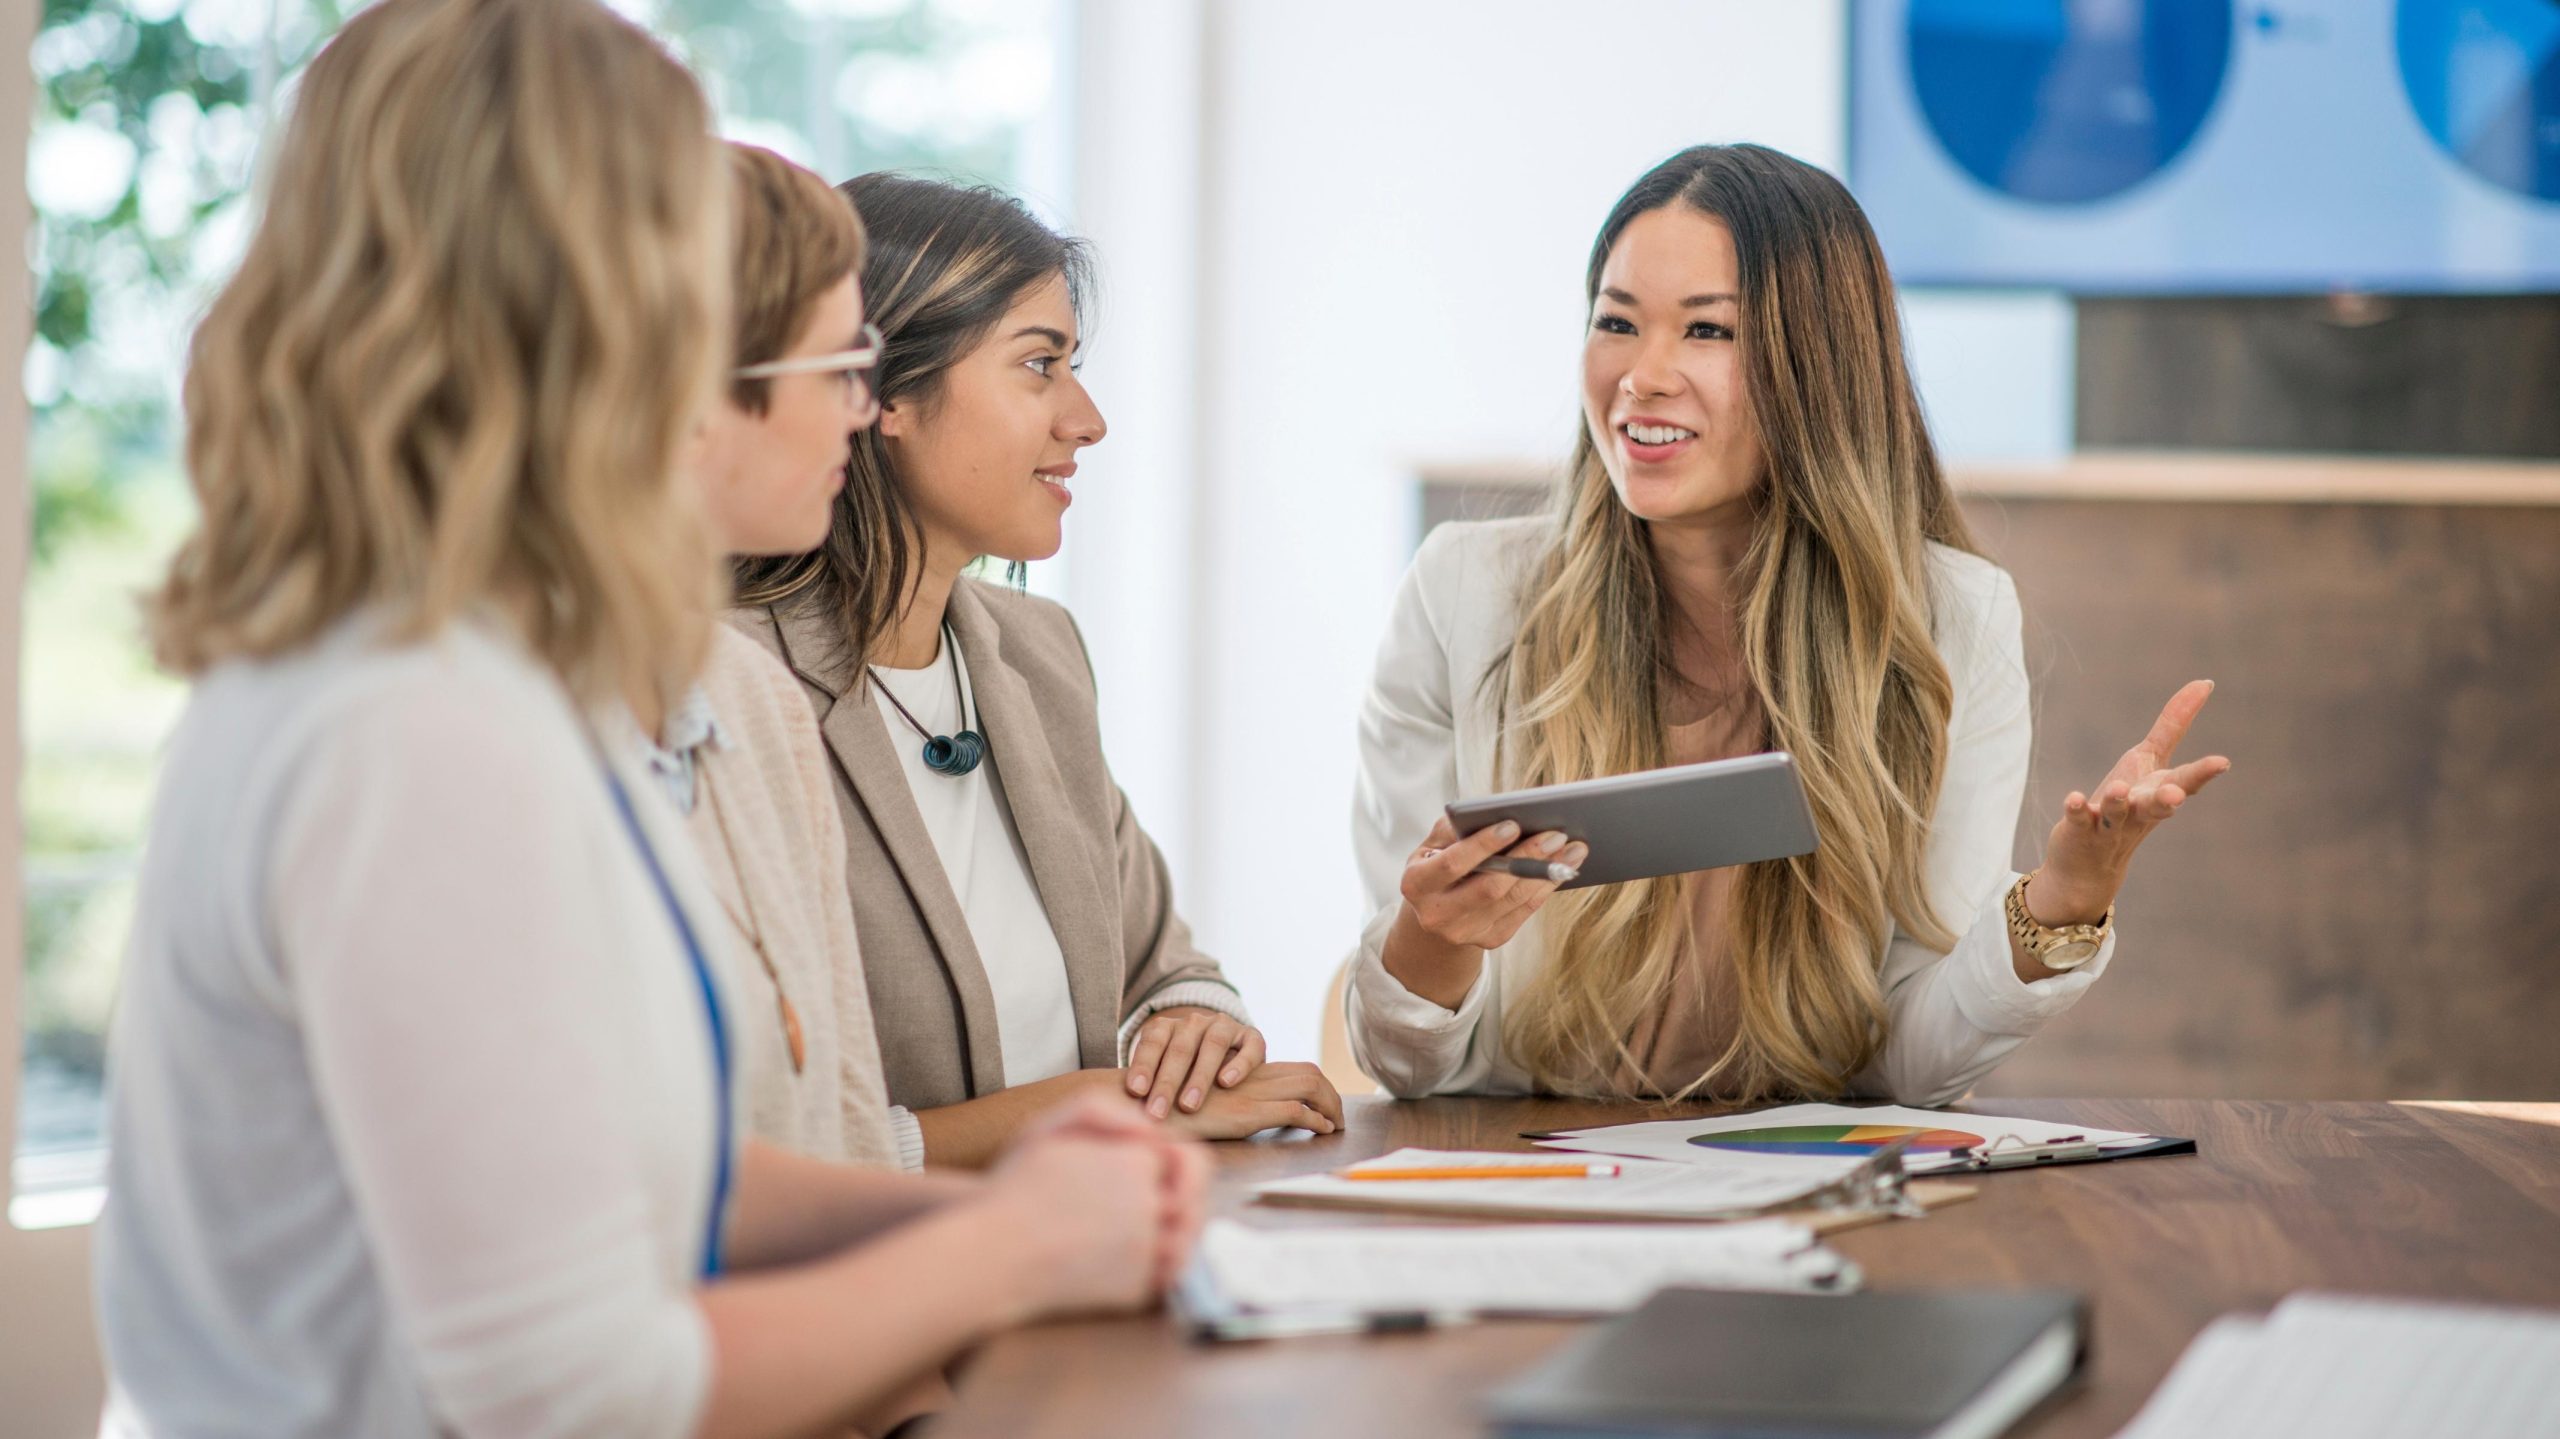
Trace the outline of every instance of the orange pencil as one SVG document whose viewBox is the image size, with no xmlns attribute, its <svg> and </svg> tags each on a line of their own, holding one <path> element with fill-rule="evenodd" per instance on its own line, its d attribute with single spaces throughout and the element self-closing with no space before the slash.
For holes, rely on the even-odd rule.
<svg viewBox="0 0 2560 1439">
<path fill-rule="evenodd" d="M 1620 1176 L 1620 1166 L 1612 1164 L 1577 1164 L 1567 1165 L 1443 1167 L 1350 1169 L 1336 1172 L 1336 1177 L 1355 1180 L 1531 1179 L 1562 1178 L 1607 1178 Z"/>
</svg>

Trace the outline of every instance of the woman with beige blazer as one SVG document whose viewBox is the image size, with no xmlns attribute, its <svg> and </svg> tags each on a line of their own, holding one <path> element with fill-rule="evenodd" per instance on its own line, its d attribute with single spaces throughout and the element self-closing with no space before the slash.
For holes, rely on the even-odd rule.
<svg viewBox="0 0 2560 1439">
<path fill-rule="evenodd" d="M 990 556 L 1018 565 L 1058 551 L 1076 452 L 1104 437 L 1104 421 L 1072 370 L 1087 257 L 999 191 L 876 174 L 844 185 L 870 237 L 862 282 L 882 338 L 877 429 L 857 435 L 829 535 L 815 554 L 741 563 L 739 626 L 797 675 L 832 758 L 847 848 L 846 873 L 898 1147 L 906 1163 L 977 1165 L 1042 1109 L 1084 1092 L 1121 1094 L 1176 1129 L 1215 1139 L 1291 1124 L 1329 1133 L 1340 1121 L 1339 1097 L 1312 1064 L 1271 1064 L 1235 990 L 1175 913 L 1164 863 L 1112 779 L 1101 750 L 1092 671 L 1075 621 L 1058 605 L 963 573 Z"/>
<path fill-rule="evenodd" d="M 756 1136 L 817 1157 L 899 1168 L 851 911 L 844 895 L 842 825 L 828 792 L 826 754 L 791 673 L 736 630 L 718 626 L 703 675 L 644 746 L 653 776 L 686 823 L 729 931 L 727 978 L 739 998 L 740 1096 L 745 1123 Z M 738 365 L 723 402 L 711 406 L 688 456 L 714 537 L 733 555 L 803 551 L 823 534 L 849 433 L 873 422 L 878 409 L 864 379 L 878 352 L 865 318 L 857 271 L 865 244 L 857 217 L 820 178 L 765 149 L 726 146 L 735 186 L 733 299 Z"/>
</svg>

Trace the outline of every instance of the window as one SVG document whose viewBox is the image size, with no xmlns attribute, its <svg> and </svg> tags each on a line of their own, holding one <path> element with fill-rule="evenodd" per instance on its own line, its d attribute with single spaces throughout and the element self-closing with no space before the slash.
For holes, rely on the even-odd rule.
<svg viewBox="0 0 2560 1439">
<path fill-rule="evenodd" d="M 183 688 L 151 666 L 134 597 L 151 584 L 192 518 L 178 463 L 178 383 L 188 330 L 245 242 L 256 151 L 300 67 L 354 7 L 325 0 L 47 0 L 32 58 L 39 96 L 28 158 L 35 211 L 36 333 L 23 372 L 32 412 L 33 541 L 23 597 L 24 639 L 17 696 L 23 724 L 23 1056 L 10 1219 L 21 1227 L 83 1222 L 95 1213 L 104 1166 L 104 1037 L 130 917 L 157 756 L 183 702 Z M 702 77 L 730 135 L 778 149 L 834 180 L 875 167 L 927 168 L 1051 197 L 1064 186 L 1060 61 L 1067 0 L 617 0 L 618 7 L 665 36 Z"/>
</svg>

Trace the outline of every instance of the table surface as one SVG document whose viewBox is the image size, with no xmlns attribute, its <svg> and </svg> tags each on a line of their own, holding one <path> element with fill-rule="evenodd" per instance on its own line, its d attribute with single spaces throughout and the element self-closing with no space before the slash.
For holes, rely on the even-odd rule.
<svg viewBox="0 0 2560 1439">
<path fill-rule="evenodd" d="M 2133 1416 L 2194 1335 L 2220 1313 L 2263 1309 L 2299 1288 L 2560 1305 L 2560 1104 L 2411 1104 L 2229 1101 L 1996 1100 L 1970 1109 L 2197 1139 L 2200 1154 L 1974 1176 L 1978 1197 L 1917 1220 L 1894 1221 L 1836 1235 L 1829 1242 L 1865 1267 L 1870 1288 L 2055 1285 L 2085 1291 L 2093 1300 L 2093 1357 L 2087 1377 L 2012 1431 L 2036 1439 L 2111 1435 Z M 972 1361 L 935 1439 L 975 1436 L 1217 1436 L 1387 1436 L 1422 1439 L 1481 1435 L 1480 1396 L 1547 1355 L 1580 1326 L 1511 1320 L 1411 1336 L 1313 1338 L 1215 1347 L 1192 1345 L 1163 1315 L 1038 1326 L 998 1339 Z M 1345 1131 L 1329 1137 L 1217 1145 L 1216 1211 L 1261 1226 L 1413 1221 L 1250 1204 L 1253 1182 L 1356 1162 L 1403 1146 L 1529 1150 L 1520 1132 L 1718 1112 L 1553 1100 L 1445 1099 L 1402 1101 L 1350 1098 Z"/>
</svg>

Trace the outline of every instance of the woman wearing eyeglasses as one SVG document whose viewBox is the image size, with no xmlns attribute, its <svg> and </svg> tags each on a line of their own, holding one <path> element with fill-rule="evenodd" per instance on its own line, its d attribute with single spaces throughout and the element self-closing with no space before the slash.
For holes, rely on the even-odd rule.
<svg viewBox="0 0 2560 1439">
<path fill-rule="evenodd" d="M 1286 1124 L 1330 1132 L 1340 1121 L 1339 1098 L 1313 1065 L 1269 1062 L 1237 994 L 1175 913 L 1164 863 L 1112 779 L 1101 749 L 1092 671 L 1073 619 L 1057 605 L 965 573 L 983 559 L 1023 563 L 1058 551 L 1078 453 L 1104 438 L 1105 420 L 1073 371 L 1087 258 L 1002 193 L 892 175 L 869 175 L 845 185 L 870 238 L 862 289 L 883 336 L 877 427 L 857 436 L 829 534 L 813 555 L 741 563 L 739 623 L 798 675 L 832 757 L 848 846 L 847 875 L 901 1157 L 908 1164 L 977 1165 L 1038 1112 L 1078 1093 L 1115 1093 L 1189 1134 L 1227 1139 Z"/>
<path fill-rule="evenodd" d="M 731 936 L 728 979 L 738 998 L 741 1103 L 750 1132 L 803 1153 L 893 1169 L 898 1163 L 843 868 L 844 842 L 821 741 L 792 675 L 742 633 L 716 626 L 704 675 L 669 712 L 645 753 L 654 779 L 686 823 Z M 865 238 L 851 205 L 817 176 L 762 148 L 728 146 L 735 189 L 732 319 L 738 364 L 693 440 L 689 459 L 714 541 L 731 557 L 804 553 L 824 539 L 852 434 L 877 418 L 867 373 L 879 356 L 878 333 L 866 322 L 859 272 Z"/>
<path fill-rule="evenodd" d="M 113 1436 L 753 1436 L 842 1432 L 996 1329 L 1045 1313 L 1134 1308 L 1162 1290 L 1198 1226 L 1206 1159 L 1118 1106 L 1086 1105 L 1049 1121 L 984 1178 L 894 1175 L 809 1158 L 739 1132 L 735 1043 L 750 1033 L 703 871 L 636 749 L 667 701 L 694 678 L 725 589 L 679 451 L 733 360 L 725 316 L 730 172 L 699 89 L 651 37 L 590 0 L 381 0 L 357 13 L 308 67 L 244 258 L 195 333 L 185 382 L 186 464 L 201 514 L 152 605 L 157 655 L 194 682 L 157 791 L 111 1047 L 112 1172 L 95 1269 Z"/>
</svg>

